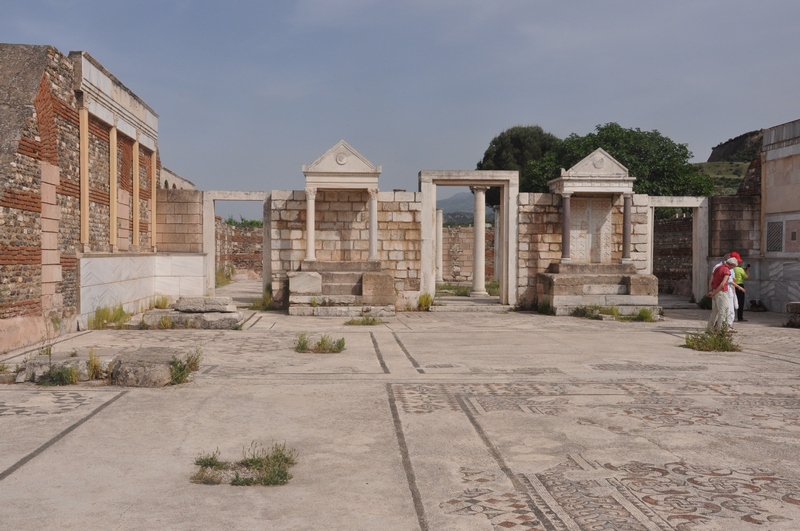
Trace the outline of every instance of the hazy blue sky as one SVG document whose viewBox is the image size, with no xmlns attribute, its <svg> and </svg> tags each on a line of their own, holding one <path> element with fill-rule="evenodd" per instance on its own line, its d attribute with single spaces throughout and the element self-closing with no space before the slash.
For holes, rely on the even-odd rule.
<svg viewBox="0 0 800 531">
<path fill-rule="evenodd" d="M 745 132 L 800 118 L 800 1 L 683 0 L 679 1 L 518 1 L 422 0 L 176 1 L 0 0 L 0 42 L 54 45 L 63 52 L 86 50 L 159 113 L 159 144 L 163 164 L 203 189 L 265 190 L 303 188 L 302 164 L 309 164 L 342 138 L 383 170 L 380 189 L 416 189 L 419 169 L 474 169 L 493 136 L 517 124 L 537 124 L 559 136 L 588 133 L 598 124 L 615 121 L 626 127 L 656 129 L 690 148 L 698 162 L 706 159 L 714 145 Z"/>
</svg>

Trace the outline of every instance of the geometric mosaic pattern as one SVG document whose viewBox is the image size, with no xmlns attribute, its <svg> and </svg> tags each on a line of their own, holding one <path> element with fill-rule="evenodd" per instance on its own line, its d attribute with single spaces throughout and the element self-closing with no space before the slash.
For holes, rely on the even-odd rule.
<svg viewBox="0 0 800 531">
<path fill-rule="evenodd" d="M 91 402 L 92 396 L 72 391 L 43 391 L 28 393 L 12 393 L 0 400 L 0 416 L 16 415 L 21 416 L 34 416 L 59 414 L 74 410 Z"/>
</svg>

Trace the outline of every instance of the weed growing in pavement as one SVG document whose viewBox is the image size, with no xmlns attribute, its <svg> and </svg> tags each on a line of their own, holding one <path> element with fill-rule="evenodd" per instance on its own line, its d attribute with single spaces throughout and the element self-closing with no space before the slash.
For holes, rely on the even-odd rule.
<svg viewBox="0 0 800 531">
<path fill-rule="evenodd" d="M 243 454 L 242 459 L 233 463 L 219 460 L 219 449 L 209 454 L 200 454 L 195 460 L 195 464 L 201 468 L 190 477 L 190 482 L 204 484 L 220 484 L 227 479 L 232 486 L 277 485 L 286 484 L 292 477 L 288 470 L 297 463 L 297 451 L 286 447 L 286 444 L 274 444 L 271 449 L 266 449 L 254 440 L 248 449 L 243 448 Z"/>
<path fill-rule="evenodd" d="M 295 342 L 295 346 L 294 348 L 296 352 L 307 352 L 310 350 L 308 336 L 306 333 L 301 333 Z"/>
<path fill-rule="evenodd" d="M 0 374 L 5 374 L 9 372 L 10 371 L 10 367 L 5 363 L 4 362 L 0 362 Z"/>
<path fill-rule="evenodd" d="M 106 329 L 112 326 L 116 329 L 121 329 L 124 324 L 129 321 L 131 316 L 126 312 L 121 303 L 112 309 L 104 306 L 96 308 L 94 314 L 89 316 L 88 323 L 88 328 L 93 330 L 98 329 Z"/>
<path fill-rule="evenodd" d="M 369 315 L 351 319 L 344 323 L 346 325 L 350 325 L 354 326 L 358 325 L 365 326 L 369 326 L 382 324 L 383 322 L 380 318 L 373 316 L 367 316 Z"/>
<path fill-rule="evenodd" d="M 445 283 L 447 284 L 443 284 L 437 285 L 436 290 L 437 294 L 446 295 L 460 296 L 465 297 L 469 296 L 471 290 L 471 286 L 465 286 L 454 284 Z"/>
<path fill-rule="evenodd" d="M 256 311 L 265 311 L 269 310 L 272 303 L 272 286 L 268 284 L 262 297 L 251 304 L 248 309 Z"/>
<path fill-rule="evenodd" d="M 341 338 L 337 340 L 333 340 L 329 335 L 323 335 L 312 347 L 307 333 L 301 333 L 296 340 L 294 350 L 298 352 L 331 353 L 337 353 L 342 352 L 345 348 L 345 339 Z"/>
<path fill-rule="evenodd" d="M 429 293 L 424 293 L 419 296 L 417 308 L 420 311 L 429 311 L 431 306 L 433 305 L 433 296 Z"/>
<path fill-rule="evenodd" d="M 537 309 L 538 313 L 546 315 L 555 315 L 555 312 L 551 305 L 549 301 L 545 300 L 538 303 Z"/>
<path fill-rule="evenodd" d="M 89 349 L 89 359 L 87 363 L 88 376 L 90 380 L 99 380 L 104 378 L 104 372 L 101 365 L 100 361 L 93 347 Z"/>
<path fill-rule="evenodd" d="M 685 346 L 694 350 L 703 351 L 711 351 L 730 352 L 741 351 L 741 347 L 734 342 L 731 330 L 726 326 L 722 326 L 717 328 L 709 327 L 703 332 L 687 334 L 685 340 Z"/>
<path fill-rule="evenodd" d="M 187 355 L 183 361 L 175 356 L 173 356 L 169 364 L 171 377 L 171 383 L 174 385 L 178 385 L 186 382 L 190 374 L 197 371 L 202 357 L 202 350 L 198 347 L 194 353 L 187 354 Z"/>
<path fill-rule="evenodd" d="M 162 295 L 155 298 L 154 304 L 155 308 L 160 309 L 164 309 L 168 308 L 169 304 L 169 297 L 165 295 Z"/>
</svg>

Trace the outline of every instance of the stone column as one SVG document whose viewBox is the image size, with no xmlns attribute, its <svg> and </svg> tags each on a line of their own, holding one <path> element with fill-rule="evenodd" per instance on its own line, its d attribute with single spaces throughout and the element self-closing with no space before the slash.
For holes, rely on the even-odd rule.
<svg viewBox="0 0 800 531">
<path fill-rule="evenodd" d="M 562 256 L 561 261 L 562 263 L 571 261 L 570 256 L 570 198 L 571 194 L 562 194 Z"/>
<path fill-rule="evenodd" d="M 134 142 L 132 151 L 133 165 L 132 187 L 133 193 L 132 205 L 133 227 L 132 245 L 137 247 L 136 251 L 139 251 L 138 246 L 140 245 L 139 228 L 140 207 L 139 202 L 139 185 L 140 181 L 139 174 L 140 166 L 139 162 L 140 146 L 137 133 L 137 138 Z"/>
<path fill-rule="evenodd" d="M 370 198 L 369 201 L 369 250 L 368 261 L 379 261 L 378 248 L 378 194 L 379 190 L 376 188 L 372 188 L 368 190 Z"/>
<path fill-rule="evenodd" d="M 117 130 L 116 126 L 112 126 L 109 133 L 109 218 L 109 242 L 112 252 L 117 251 L 117 230 L 118 184 L 118 170 L 117 141 Z"/>
<path fill-rule="evenodd" d="M 632 227 L 631 220 L 632 198 L 632 194 L 624 194 L 623 219 L 623 231 L 622 254 L 622 263 L 632 263 L 631 258 L 631 237 Z"/>
<path fill-rule="evenodd" d="M 306 198 L 306 248 L 305 261 L 316 261 L 315 252 L 315 198 L 317 191 L 315 188 L 305 188 Z"/>
<path fill-rule="evenodd" d="M 474 194 L 474 244 L 473 267 L 473 286 L 469 296 L 476 297 L 488 296 L 485 287 L 485 193 L 488 187 L 477 187 L 471 187 Z"/>
<path fill-rule="evenodd" d="M 443 243 L 443 210 L 437 208 L 436 213 L 436 262 L 435 260 L 436 268 L 436 282 L 443 282 L 443 251 L 442 247 Z"/>
<path fill-rule="evenodd" d="M 501 233 L 501 220 L 500 205 L 493 206 L 494 216 L 494 271 L 493 278 L 496 282 L 500 277 L 499 273 L 501 269 L 502 245 L 503 245 Z"/>
<path fill-rule="evenodd" d="M 80 241 L 84 252 L 89 251 L 90 238 L 89 233 L 89 155 L 88 151 L 89 135 L 89 113 L 86 107 L 79 108 L 79 166 L 80 188 Z"/>
</svg>

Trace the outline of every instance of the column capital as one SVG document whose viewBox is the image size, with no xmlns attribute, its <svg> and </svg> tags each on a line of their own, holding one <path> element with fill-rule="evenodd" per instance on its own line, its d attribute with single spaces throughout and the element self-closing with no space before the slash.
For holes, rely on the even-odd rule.
<svg viewBox="0 0 800 531">
<path fill-rule="evenodd" d="M 372 199 L 377 200 L 378 196 L 379 190 L 378 188 L 369 188 L 368 191 L 370 199 Z"/>
<path fill-rule="evenodd" d="M 571 197 L 572 193 L 573 192 L 562 192 L 559 194 L 563 197 L 567 198 Z"/>
<path fill-rule="evenodd" d="M 480 192 L 484 193 L 491 187 L 487 186 L 471 186 L 470 189 L 473 193 L 477 193 Z"/>
<path fill-rule="evenodd" d="M 305 189 L 306 200 L 314 200 L 316 196 L 317 192 L 317 188 L 307 187 Z"/>
</svg>

